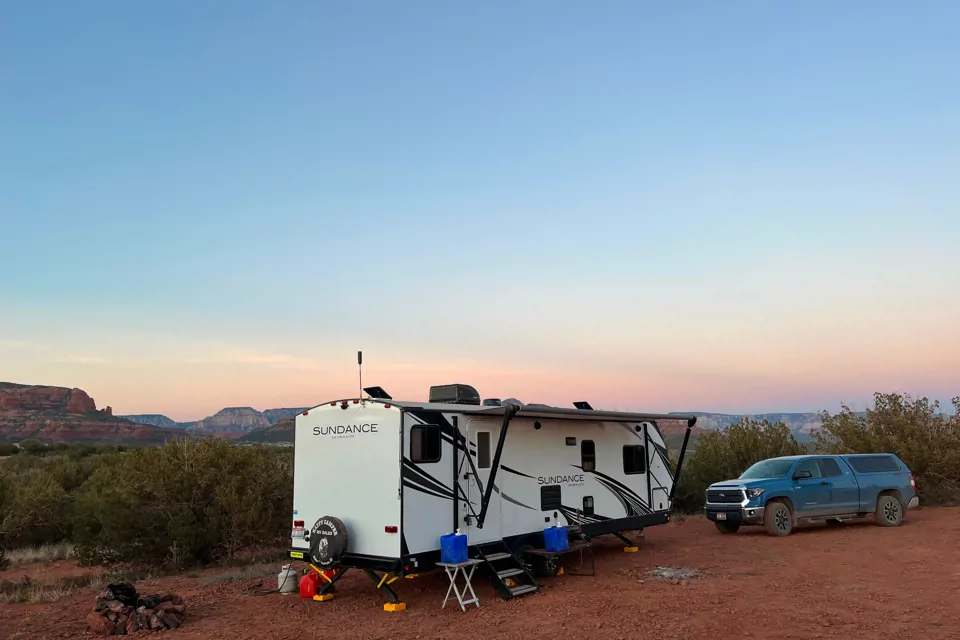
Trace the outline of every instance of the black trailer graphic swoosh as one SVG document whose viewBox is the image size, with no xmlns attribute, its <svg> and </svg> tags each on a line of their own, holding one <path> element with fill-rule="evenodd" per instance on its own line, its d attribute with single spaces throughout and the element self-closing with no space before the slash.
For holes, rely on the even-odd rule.
<svg viewBox="0 0 960 640">
<path fill-rule="evenodd" d="M 516 475 L 532 479 L 535 479 L 535 477 L 521 472 L 513 469 L 505 465 L 501 464 L 500 467 L 502 470 Z"/>
<path fill-rule="evenodd" d="M 627 516 L 639 515 L 652 513 L 650 507 L 645 503 L 643 499 L 630 488 L 611 477 L 595 470 L 585 473 L 590 473 L 594 475 L 599 483 L 612 493 L 624 507 Z M 582 470 L 582 465 L 570 465 L 573 467 Z"/>
<path fill-rule="evenodd" d="M 440 498 L 446 500 L 452 500 L 451 497 L 439 494 L 429 490 L 419 485 L 415 484 L 409 479 L 405 478 L 402 482 L 403 487 L 434 497 Z"/>
<path fill-rule="evenodd" d="M 453 490 L 428 474 L 405 457 L 402 461 L 401 477 L 406 480 L 409 480 L 430 489 L 435 492 L 443 495 L 452 499 L 454 495 Z"/>
</svg>

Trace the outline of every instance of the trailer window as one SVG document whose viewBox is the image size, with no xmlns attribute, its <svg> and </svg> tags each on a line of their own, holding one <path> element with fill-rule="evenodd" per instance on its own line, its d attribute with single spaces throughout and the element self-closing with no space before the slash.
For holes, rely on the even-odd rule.
<svg viewBox="0 0 960 640">
<path fill-rule="evenodd" d="M 477 467 L 480 469 L 488 469 L 491 465 L 491 447 L 490 432 L 477 432 Z"/>
<path fill-rule="evenodd" d="M 595 445 L 593 441 L 589 440 L 583 440 L 581 443 L 581 466 L 583 471 L 587 472 L 591 472 L 595 470 Z"/>
<path fill-rule="evenodd" d="M 646 473 L 646 454 L 644 445 L 623 446 L 623 469 L 625 474 L 639 474 Z"/>
<path fill-rule="evenodd" d="M 436 425 L 419 425 L 410 428 L 410 458 L 412 462 L 419 463 L 429 463 L 438 462 L 441 458 L 441 447 L 440 428 Z"/>
</svg>

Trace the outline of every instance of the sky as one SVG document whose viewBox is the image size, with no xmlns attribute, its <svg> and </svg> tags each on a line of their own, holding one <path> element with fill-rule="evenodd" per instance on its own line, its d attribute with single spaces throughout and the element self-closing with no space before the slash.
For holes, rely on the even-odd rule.
<svg viewBox="0 0 960 640">
<path fill-rule="evenodd" d="M 226 406 L 307 406 L 359 393 L 355 352 L 364 350 L 364 385 L 378 384 L 400 399 L 425 400 L 430 384 L 474 384 L 483 396 L 565 405 L 582 399 L 607 409 L 740 412 L 837 410 L 842 402 L 862 409 L 877 391 L 911 393 L 945 401 L 960 393 L 960 6 L 955 2 L 532 2 L 255 2 L 251 0 L 51 3 L 10 0 L 0 30 L 0 380 L 82 388 L 117 414 L 162 413 L 179 420 L 197 419 Z"/>
</svg>

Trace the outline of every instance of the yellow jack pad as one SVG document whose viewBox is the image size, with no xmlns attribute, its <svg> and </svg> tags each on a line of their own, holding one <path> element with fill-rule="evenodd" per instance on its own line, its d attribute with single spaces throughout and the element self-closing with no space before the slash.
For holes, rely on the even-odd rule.
<svg viewBox="0 0 960 640">
<path fill-rule="evenodd" d="M 398 612 L 406 610 L 406 603 L 401 602 L 399 603 L 385 603 L 383 607 L 385 611 L 392 612 Z"/>
<path fill-rule="evenodd" d="M 629 553 L 633 553 L 638 551 L 640 547 L 636 546 L 632 546 L 628 547 L 624 547 L 623 551 Z"/>
<path fill-rule="evenodd" d="M 558 576 L 563 575 L 564 575 L 564 569 L 562 566 L 560 569 L 559 567 L 557 574 Z"/>
<path fill-rule="evenodd" d="M 335 597 L 333 593 L 329 593 L 325 594 L 313 595 L 313 600 L 322 602 L 331 600 Z"/>
<path fill-rule="evenodd" d="M 415 579 L 420 577 L 420 574 L 415 573 L 413 574 L 409 574 L 404 577 L 407 579 Z"/>
</svg>

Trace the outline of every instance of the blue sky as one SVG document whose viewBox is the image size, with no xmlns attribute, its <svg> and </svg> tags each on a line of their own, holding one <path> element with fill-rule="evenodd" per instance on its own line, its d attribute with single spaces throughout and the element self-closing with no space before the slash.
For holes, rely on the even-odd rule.
<svg viewBox="0 0 960 640">
<path fill-rule="evenodd" d="M 7 275 L 0 283 L 0 378 L 83 387 L 121 410 L 194 414 L 229 404 L 319 402 L 353 384 L 352 353 L 364 347 L 376 375 L 419 397 L 434 375 L 484 380 L 493 395 L 548 395 L 560 384 L 630 406 L 715 410 L 820 409 L 892 389 L 946 399 L 960 392 L 960 260 L 955 252 L 960 227 L 960 7 L 957 3 L 561 2 L 91 2 L 8 4 L 1 46 L 5 90 L 0 98 L 0 260 Z"/>
</svg>

